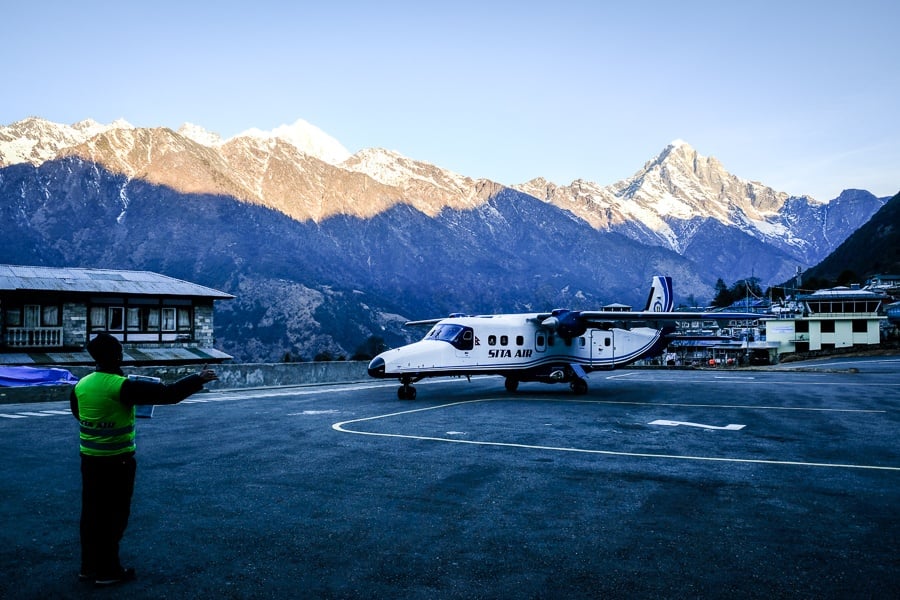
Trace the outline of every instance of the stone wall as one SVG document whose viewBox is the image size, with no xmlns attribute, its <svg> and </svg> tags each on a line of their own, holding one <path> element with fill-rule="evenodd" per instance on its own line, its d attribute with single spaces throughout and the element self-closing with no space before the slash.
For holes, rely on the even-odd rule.
<svg viewBox="0 0 900 600">
<path fill-rule="evenodd" d="M 265 387 L 294 386 L 364 381 L 368 378 L 366 361 L 334 361 L 329 362 L 225 364 L 210 366 L 219 375 L 219 380 L 206 385 L 208 390 L 224 390 Z M 68 400 L 71 386 L 59 386 L 5 387 L 0 387 L 0 404 L 35 402 L 46 402 Z M 126 374 L 137 374 L 159 377 L 167 383 L 198 371 L 197 366 L 174 366 L 170 367 L 127 367 L 123 369 Z M 94 367 L 63 367 L 79 378 L 91 372 Z"/>
<path fill-rule="evenodd" d="M 66 347 L 83 347 L 87 339 L 87 306 L 83 303 L 67 303 L 63 304 L 62 309 L 63 345 Z"/>
</svg>

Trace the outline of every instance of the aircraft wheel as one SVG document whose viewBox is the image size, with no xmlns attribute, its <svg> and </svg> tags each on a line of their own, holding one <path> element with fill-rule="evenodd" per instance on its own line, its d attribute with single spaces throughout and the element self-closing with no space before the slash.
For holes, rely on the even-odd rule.
<svg viewBox="0 0 900 600">
<path fill-rule="evenodd" d="M 405 385 L 398 388 L 398 400 L 414 400 L 416 397 L 416 389 L 412 386 Z"/>
<path fill-rule="evenodd" d="M 587 393 L 588 389 L 588 385 L 585 379 L 581 378 L 577 378 L 571 382 L 570 386 L 573 392 L 577 395 L 583 395 Z"/>
<path fill-rule="evenodd" d="M 519 383 L 519 381 L 508 376 L 505 380 L 505 388 L 507 391 L 512 393 L 517 391 Z"/>
</svg>

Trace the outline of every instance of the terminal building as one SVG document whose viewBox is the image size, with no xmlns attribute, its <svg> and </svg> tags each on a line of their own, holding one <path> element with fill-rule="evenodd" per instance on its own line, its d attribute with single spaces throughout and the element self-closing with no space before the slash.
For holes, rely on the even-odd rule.
<svg viewBox="0 0 900 600">
<path fill-rule="evenodd" d="M 777 342 L 779 353 L 796 352 L 800 353 L 864 345 L 878 345 L 881 340 L 881 324 L 888 318 L 881 314 L 883 305 L 889 296 L 864 289 L 840 287 L 834 289 L 822 290 L 796 298 L 802 307 L 802 313 L 791 317 L 765 317 L 766 341 Z"/>
</svg>

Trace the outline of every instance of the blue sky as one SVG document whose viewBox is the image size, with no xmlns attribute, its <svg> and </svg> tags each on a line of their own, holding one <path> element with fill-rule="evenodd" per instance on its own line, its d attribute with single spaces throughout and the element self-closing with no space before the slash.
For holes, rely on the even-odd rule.
<svg viewBox="0 0 900 600">
<path fill-rule="evenodd" d="M 6 57 L 0 97 L 0 125 L 33 116 L 70 124 L 89 117 L 106 124 L 120 117 L 139 127 L 177 127 L 188 121 L 227 138 L 253 127 L 265 130 L 304 119 L 340 141 L 350 152 L 378 146 L 467 175 L 514 185 L 541 176 L 562 185 L 582 178 L 606 185 L 630 176 L 675 139 L 687 140 L 701 155 L 717 157 L 731 173 L 795 195 L 808 194 L 822 201 L 836 197 L 844 188 L 862 188 L 884 197 L 900 192 L 900 46 L 896 42 L 900 3 L 893 1 L 761 1 L 527 2 L 456 0 L 452 2 L 223 2 L 158 0 L 154 2 L 10 2 L 3 7 L 0 44 Z"/>
</svg>

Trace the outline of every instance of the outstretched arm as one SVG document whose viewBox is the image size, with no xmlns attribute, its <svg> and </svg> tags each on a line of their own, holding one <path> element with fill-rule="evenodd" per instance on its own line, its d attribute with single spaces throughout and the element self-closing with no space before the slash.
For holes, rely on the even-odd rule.
<svg viewBox="0 0 900 600">
<path fill-rule="evenodd" d="M 175 404 L 182 401 L 202 389 L 205 383 L 219 379 L 213 370 L 203 369 L 199 373 L 190 375 L 180 379 L 171 384 L 167 384 L 129 379 L 123 383 L 120 394 L 120 398 L 123 403 L 133 405 L 158 405 Z"/>
</svg>

